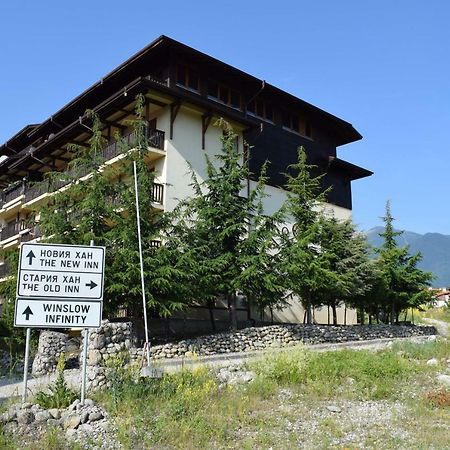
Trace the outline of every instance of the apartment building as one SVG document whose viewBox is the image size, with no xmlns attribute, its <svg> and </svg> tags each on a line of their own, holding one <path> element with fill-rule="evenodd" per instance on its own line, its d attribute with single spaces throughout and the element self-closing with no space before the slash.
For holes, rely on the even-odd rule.
<svg viewBox="0 0 450 450">
<path fill-rule="evenodd" d="M 86 127 L 84 114 L 87 109 L 93 109 L 99 116 L 103 125 L 103 134 L 108 143 L 103 150 L 104 164 L 114 164 L 123 157 L 114 138 L 118 134 L 128 139 L 133 139 L 130 121 L 133 117 L 136 94 L 142 93 L 146 100 L 145 110 L 150 144 L 147 159 L 157 175 L 154 191 L 154 208 L 169 211 L 174 208 L 178 200 L 190 194 L 188 171 L 188 161 L 201 181 L 206 174 L 204 153 L 213 156 L 220 151 L 222 130 L 213 124 L 221 117 L 228 121 L 238 133 L 238 147 L 247 152 L 251 171 L 256 175 L 266 160 L 270 161 L 265 208 L 268 214 L 277 210 L 285 198 L 283 173 L 296 159 L 298 146 L 306 148 L 310 163 L 317 166 L 319 172 L 325 174 L 322 187 L 332 186 L 325 208 L 339 218 L 351 217 L 351 181 L 370 176 L 371 172 L 341 159 L 337 155 L 337 147 L 359 140 L 361 136 L 351 124 L 300 99 L 238 69 L 165 36 L 161 36 L 101 79 L 43 122 L 26 126 L 0 146 L 0 186 L 3 190 L 0 196 L 0 248 L 7 249 L 40 237 L 39 228 L 27 225 L 34 205 L 49 196 L 50 186 L 33 184 L 45 178 L 45 173 L 51 171 L 65 171 L 68 163 L 73 157 L 69 144 L 87 145 L 90 135 Z M 303 316 L 297 304 L 278 315 L 279 320 L 299 321 Z M 1 265 L 0 276 L 7 276 L 7 266 Z M 62 178 L 60 188 L 66 183 Z"/>
</svg>

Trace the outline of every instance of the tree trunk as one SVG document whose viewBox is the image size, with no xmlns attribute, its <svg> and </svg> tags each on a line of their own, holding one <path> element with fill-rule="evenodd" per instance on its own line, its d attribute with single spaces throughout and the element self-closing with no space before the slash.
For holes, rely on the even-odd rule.
<svg viewBox="0 0 450 450">
<path fill-rule="evenodd" d="M 337 315 L 337 308 L 336 303 L 337 302 L 333 301 L 331 306 L 332 308 L 333 321 L 333 325 L 337 325 L 338 324 Z"/>
<path fill-rule="evenodd" d="M 365 315 L 364 308 L 360 308 L 360 324 L 363 325 L 365 324 Z"/>
<path fill-rule="evenodd" d="M 369 314 L 369 325 L 372 325 L 372 316 L 373 315 Z"/>
<path fill-rule="evenodd" d="M 208 300 L 208 306 L 210 319 L 211 323 L 212 331 L 215 332 L 216 330 L 216 326 L 214 318 L 213 303 L 214 302 L 210 300 L 209 302 Z"/>
<path fill-rule="evenodd" d="M 396 303 L 392 302 L 391 309 L 391 318 L 390 322 L 393 326 L 395 323 L 396 311 L 395 304 Z"/>
<path fill-rule="evenodd" d="M 346 323 L 347 317 L 347 307 L 348 306 L 344 305 L 344 325 L 348 324 Z"/>
<path fill-rule="evenodd" d="M 237 330 L 237 320 L 236 299 L 236 295 L 233 293 L 228 296 L 228 302 L 230 321 L 230 325 L 232 330 L 235 331 Z"/>
<path fill-rule="evenodd" d="M 308 325 L 312 325 L 313 321 L 312 311 L 312 307 L 310 302 L 308 302 L 306 306 L 306 322 Z"/>
<path fill-rule="evenodd" d="M 328 319 L 327 322 L 329 326 L 330 324 L 330 307 L 331 306 L 327 305 L 327 315 L 328 313 L 327 318 Z"/>
<path fill-rule="evenodd" d="M 270 311 L 271 319 L 271 324 L 275 323 L 274 322 L 273 313 L 273 308 L 271 307 L 269 307 Z"/>
</svg>

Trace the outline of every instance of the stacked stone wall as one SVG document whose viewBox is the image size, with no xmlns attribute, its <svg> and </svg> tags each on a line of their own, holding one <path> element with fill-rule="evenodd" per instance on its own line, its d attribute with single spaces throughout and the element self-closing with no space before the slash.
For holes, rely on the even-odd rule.
<svg viewBox="0 0 450 450">
<path fill-rule="evenodd" d="M 61 353 L 65 352 L 68 337 L 67 334 L 59 332 L 46 330 L 40 333 L 38 348 L 32 366 L 32 374 L 37 376 L 46 374 L 55 370 Z"/>
<path fill-rule="evenodd" d="M 432 327 L 392 325 L 353 325 L 349 326 L 291 325 L 286 324 L 269 326 L 248 328 L 232 333 L 220 333 L 192 339 L 187 339 L 174 343 L 151 346 L 151 358 L 156 359 L 201 356 L 239 352 L 245 352 L 292 346 L 302 343 L 307 344 L 334 343 L 353 341 L 365 341 L 384 338 L 397 338 L 432 335 L 436 333 L 436 329 Z M 138 359 L 142 354 L 142 350 L 132 348 L 130 352 L 133 359 Z"/>
</svg>

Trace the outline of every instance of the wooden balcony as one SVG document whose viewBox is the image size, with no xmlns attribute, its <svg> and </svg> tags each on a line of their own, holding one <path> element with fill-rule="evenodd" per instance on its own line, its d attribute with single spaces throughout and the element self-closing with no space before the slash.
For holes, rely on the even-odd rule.
<svg viewBox="0 0 450 450">
<path fill-rule="evenodd" d="M 27 232 L 21 234 L 21 238 L 20 241 L 23 242 L 28 242 L 36 239 L 42 237 L 42 234 L 40 229 L 38 225 L 34 225 L 29 228 Z"/>
<path fill-rule="evenodd" d="M 164 131 L 149 128 L 145 128 L 145 132 L 149 147 L 163 151 L 164 149 L 164 145 L 165 135 Z M 102 157 L 104 161 L 110 160 L 120 155 L 123 151 L 119 142 L 115 141 L 110 144 L 103 149 L 102 153 Z M 136 140 L 135 131 L 123 136 L 123 141 L 131 147 L 133 146 Z"/>
<path fill-rule="evenodd" d="M 0 241 L 4 241 L 14 236 L 19 234 L 19 232 L 25 229 L 24 222 L 23 220 L 21 220 L 17 221 L 11 222 L 7 224 L 1 229 L 0 236 Z"/>
<path fill-rule="evenodd" d="M 6 262 L 2 262 L 4 263 L 0 264 L 0 279 L 6 278 L 12 274 L 10 266 Z"/>
<path fill-rule="evenodd" d="M 20 197 L 24 194 L 26 189 L 26 185 L 25 182 L 20 182 L 3 190 L 3 191 L 0 195 L 0 207 L 2 208 L 7 204 L 16 199 Z"/>
<path fill-rule="evenodd" d="M 56 191 L 69 184 L 73 178 L 77 179 L 82 177 L 88 175 L 88 170 L 81 168 L 73 168 L 63 173 L 60 180 L 54 180 L 51 184 L 48 180 L 34 184 L 22 182 L 7 188 L 0 194 L 0 208 L 11 201 L 24 195 L 24 202 L 27 203 L 47 193 Z M 164 150 L 164 145 L 165 135 L 164 131 L 153 129 L 147 127 L 145 130 L 146 137 L 148 141 L 150 152 L 152 148 L 158 150 L 152 159 L 159 157 Z M 123 149 L 118 142 L 112 142 L 102 150 L 102 160 L 105 162 L 113 159 L 123 153 Z M 132 147 L 136 139 L 134 131 L 123 137 L 124 141 Z M 155 202 L 161 203 L 156 200 Z"/>
</svg>

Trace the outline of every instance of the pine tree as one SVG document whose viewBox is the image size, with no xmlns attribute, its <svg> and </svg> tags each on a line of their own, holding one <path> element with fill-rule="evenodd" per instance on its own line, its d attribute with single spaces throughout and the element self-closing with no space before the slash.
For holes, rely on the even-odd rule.
<svg viewBox="0 0 450 450">
<path fill-rule="evenodd" d="M 135 112 L 136 118 L 133 122 L 134 138 L 129 142 L 123 143 L 123 152 L 128 155 L 122 169 L 121 180 L 118 184 L 118 191 L 116 201 L 116 208 L 124 213 L 118 216 L 110 233 L 110 258 L 108 282 L 105 292 L 119 304 L 128 308 L 135 316 L 142 314 L 142 300 L 137 229 L 137 215 L 135 199 L 133 164 L 135 161 L 139 196 L 141 233 L 147 306 L 152 314 L 157 317 L 166 317 L 175 311 L 186 308 L 192 297 L 186 282 L 187 276 L 184 267 L 184 261 L 175 245 L 164 245 L 164 230 L 171 226 L 172 215 L 156 210 L 153 206 L 154 200 L 155 172 L 150 170 L 145 160 L 145 156 L 149 145 L 144 114 L 145 98 L 138 95 Z"/>
<path fill-rule="evenodd" d="M 427 289 L 433 277 L 431 273 L 420 270 L 417 266 L 422 258 L 420 253 L 410 256 L 408 246 L 402 247 L 398 246 L 396 239 L 402 232 L 395 231 L 393 225 L 394 218 L 391 214 L 389 201 L 387 202 L 385 215 L 383 219 L 385 225 L 384 230 L 380 235 L 383 239 L 383 243 L 380 248 L 375 249 L 378 255 L 377 262 L 385 290 L 384 295 L 384 301 L 380 306 L 386 317 L 390 316 L 390 323 L 397 323 L 400 312 L 409 307 L 420 305 L 428 296 Z"/>
<path fill-rule="evenodd" d="M 337 307 L 343 303 L 350 304 L 354 298 L 360 297 L 371 288 L 371 264 L 368 254 L 368 245 L 364 236 L 356 231 L 354 225 L 350 220 L 343 221 L 323 216 L 319 219 L 320 225 L 320 248 L 329 265 L 329 269 L 334 274 L 329 280 L 326 304 L 332 309 L 333 317 L 333 324 L 337 325 Z"/>
<path fill-rule="evenodd" d="M 49 203 L 38 210 L 40 228 L 47 241 L 53 242 L 88 245 L 93 240 L 95 245 L 106 245 L 104 307 L 106 314 L 114 314 L 118 308 L 127 308 L 135 318 L 142 316 L 142 298 L 137 231 L 135 195 L 133 180 L 133 161 L 136 161 L 141 218 L 141 225 L 147 305 L 155 316 L 164 316 L 186 306 L 186 293 L 183 287 L 183 273 L 179 270 L 176 253 L 163 246 L 156 249 L 161 230 L 168 222 L 167 215 L 153 209 L 155 174 L 146 163 L 145 157 L 149 143 L 144 114 L 145 98 L 141 95 L 136 98 L 135 117 L 130 124 L 134 131 L 125 139 L 117 138 L 120 151 L 124 156 L 118 166 L 105 165 L 102 153 L 106 143 L 101 131 L 102 125 L 98 117 L 88 110 L 86 117 L 92 121 L 90 144 L 88 148 L 71 146 L 75 156 L 64 173 L 56 172 L 48 174 L 50 186 L 53 186 L 54 193 Z"/>
<path fill-rule="evenodd" d="M 215 124 L 223 129 L 222 152 L 216 156 L 214 160 L 205 155 L 207 178 L 201 183 L 192 169 L 192 187 L 195 194 L 181 205 L 178 223 L 171 239 L 178 239 L 185 263 L 189 267 L 193 293 L 199 302 L 213 302 L 220 297 L 226 299 L 229 311 L 231 327 L 237 329 L 237 294 L 242 293 L 257 302 L 275 304 L 282 300 L 283 295 L 275 271 L 270 270 L 272 263 L 270 253 L 276 226 L 272 226 L 269 218 L 263 218 L 261 209 L 264 184 L 263 177 L 259 181 L 255 189 L 250 190 L 249 195 L 243 195 L 251 174 L 246 161 L 236 147 L 236 136 L 229 124 L 222 120 Z"/>
<path fill-rule="evenodd" d="M 292 294 L 298 296 L 301 300 L 306 313 L 306 320 L 308 324 L 312 324 L 312 306 L 322 304 L 327 293 L 328 287 L 335 276 L 330 267 L 325 254 L 320 251 L 320 204 L 325 201 L 327 191 L 321 191 L 321 182 L 322 176 L 313 176 L 312 172 L 316 167 L 307 163 L 307 154 L 302 146 L 298 150 L 298 162 L 289 167 L 290 173 L 286 174 L 287 178 L 286 188 L 287 192 L 287 199 L 283 207 L 284 212 L 293 225 L 291 232 L 282 235 L 281 250 L 281 258 L 282 270 L 285 274 L 288 287 Z"/>
</svg>

